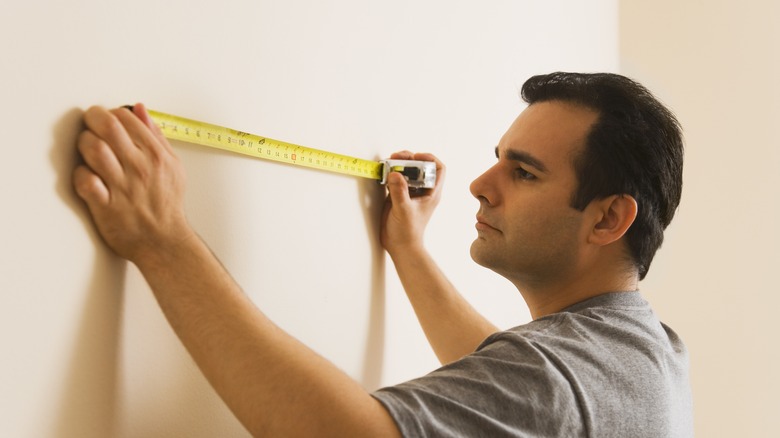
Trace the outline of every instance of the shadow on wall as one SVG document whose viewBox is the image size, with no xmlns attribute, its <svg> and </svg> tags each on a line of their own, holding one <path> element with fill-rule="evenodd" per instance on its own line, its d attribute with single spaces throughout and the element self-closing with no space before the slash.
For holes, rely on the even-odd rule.
<svg viewBox="0 0 780 438">
<path fill-rule="evenodd" d="M 131 269 L 127 275 L 123 333 L 123 362 L 131 365 L 122 371 L 122 380 L 133 382 L 134 388 L 123 388 L 121 411 L 121 429 L 118 436 L 139 437 L 159 437 L 178 436 L 191 438 L 208 437 L 245 437 L 249 435 L 209 384 L 169 325 L 144 279 L 137 269 Z M 229 160 L 213 159 L 217 155 L 226 155 L 230 153 L 171 140 L 174 151 L 184 165 L 187 176 L 186 203 L 188 218 L 217 256 L 241 254 L 241 238 L 229 233 L 222 234 L 231 222 L 230 193 L 234 189 L 226 177 L 231 171 Z M 149 369 L 139 368 L 136 364 L 143 361 L 149 365 Z"/>
<path fill-rule="evenodd" d="M 60 408 L 58 417 L 53 420 L 51 436 L 64 437 L 106 437 L 114 435 L 118 408 L 119 380 L 119 340 L 126 262 L 115 255 L 105 246 L 95 229 L 85 206 L 72 189 L 71 178 L 73 170 L 79 161 L 76 145 L 77 137 L 83 126 L 82 122 L 83 110 L 71 109 L 55 124 L 50 159 L 58 178 L 55 189 L 62 200 L 81 220 L 95 248 L 95 256 L 92 279 L 84 293 L 84 305 L 70 360 L 64 371 L 64 389 L 60 396 Z"/>
<path fill-rule="evenodd" d="M 385 189 L 372 180 L 361 179 L 358 183 L 359 202 L 365 219 L 367 236 L 371 246 L 372 261 L 371 270 L 370 300 L 368 326 L 366 337 L 365 357 L 363 363 L 363 371 L 361 377 L 361 384 L 368 390 L 375 390 L 381 385 L 384 359 L 385 323 L 385 261 L 384 250 L 380 240 L 381 224 L 385 195 Z"/>
</svg>

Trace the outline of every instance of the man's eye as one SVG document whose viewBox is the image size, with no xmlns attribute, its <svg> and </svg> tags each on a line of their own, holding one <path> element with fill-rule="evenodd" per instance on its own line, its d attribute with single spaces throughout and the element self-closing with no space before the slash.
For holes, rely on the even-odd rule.
<svg viewBox="0 0 780 438">
<path fill-rule="evenodd" d="M 532 180 L 536 178 L 536 176 L 522 168 L 517 168 L 515 169 L 515 173 L 518 178 L 526 180 Z"/>
</svg>

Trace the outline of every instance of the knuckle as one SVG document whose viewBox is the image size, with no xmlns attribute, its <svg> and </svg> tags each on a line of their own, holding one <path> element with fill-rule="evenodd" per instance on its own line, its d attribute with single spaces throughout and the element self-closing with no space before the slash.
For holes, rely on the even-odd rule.
<svg viewBox="0 0 780 438">
<path fill-rule="evenodd" d="M 78 147 L 81 152 L 86 152 L 94 148 L 100 140 L 90 131 L 86 130 L 79 133 L 78 144 L 77 142 Z"/>
<path fill-rule="evenodd" d="M 83 155 L 87 152 L 90 146 L 90 142 L 92 141 L 90 137 L 91 135 L 90 131 L 85 130 L 80 133 L 77 140 L 77 147 L 80 153 Z"/>
<path fill-rule="evenodd" d="M 124 126 L 114 114 L 99 106 L 91 106 L 85 113 L 84 118 L 87 129 L 93 132 L 100 137 L 115 136 L 124 130 Z"/>
<path fill-rule="evenodd" d="M 156 167 L 160 167 L 165 165 L 165 155 L 160 148 L 151 147 L 146 150 L 147 154 L 152 166 Z"/>
<path fill-rule="evenodd" d="M 94 105 L 90 107 L 85 111 L 84 115 L 85 119 L 94 119 L 101 116 L 99 115 L 104 112 L 106 112 L 104 108 L 98 105 Z"/>
<path fill-rule="evenodd" d="M 73 187 L 78 195 L 83 198 L 89 198 L 92 193 L 96 191 L 97 182 L 96 177 L 93 173 L 84 167 L 78 167 L 73 175 Z"/>
<path fill-rule="evenodd" d="M 113 152 L 108 145 L 90 132 L 86 131 L 81 133 L 78 142 L 78 149 L 81 154 L 88 163 L 101 163 L 106 164 L 113 159 Z"/>
</svg>

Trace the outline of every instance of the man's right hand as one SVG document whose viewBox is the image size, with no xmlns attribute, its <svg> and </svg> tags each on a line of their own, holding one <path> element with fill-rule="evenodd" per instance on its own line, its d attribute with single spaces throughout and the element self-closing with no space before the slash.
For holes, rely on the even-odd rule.
<svg viewBox="0 0 780 438">
<path fill-rule="evenodd" d="M 417 189 L 411 192 L 403 175 L 397 172 L 391 172 L 387 178 L 388 195 L 384 209 L 382 223 L 381 242 L 384 247 L 391 255 L 400 250 L 412 249 L 422 249 L 424 231 L 440 199 L 445 175 L 445 166 L 432 154 L 404 151 L 391 154 L 391 159 L 431 161 L 436 163 L 436 186 L 431 189 Z"/>
</svg>

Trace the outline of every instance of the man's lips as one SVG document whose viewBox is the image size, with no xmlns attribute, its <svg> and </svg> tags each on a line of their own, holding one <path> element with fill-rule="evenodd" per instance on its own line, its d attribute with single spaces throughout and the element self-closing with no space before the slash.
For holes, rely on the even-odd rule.
<svg viewBox="0 0 780 438">
<path fill-rule="evenodd" d="M 478 214 L 476 218 L 477 222 L 475 226 L 477 230 L 492 230 L 499 231 L 499 230 L 491 225 L 484 216 L 479 215 Z"/>
</svg>

